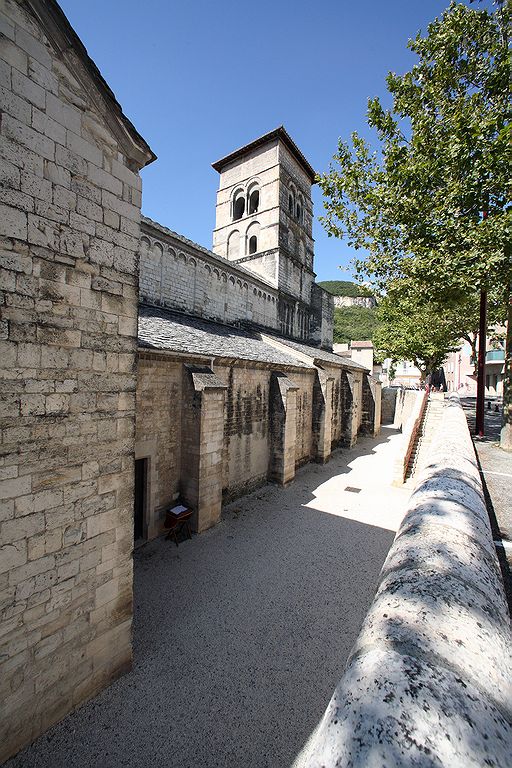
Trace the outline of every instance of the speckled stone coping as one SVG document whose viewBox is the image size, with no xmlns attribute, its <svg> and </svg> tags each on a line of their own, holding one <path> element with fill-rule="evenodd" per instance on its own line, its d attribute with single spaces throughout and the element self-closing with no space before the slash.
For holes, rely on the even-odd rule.
<svg viewBox="0 0 512 768">
<path fill-rule="evenodd" d="M 379 588 L 346 667 L 323 718 L 293 768 L 401 768 L 426 767 L 466 768 L 486 766 L 505 768 L 512 765 L 512 666 L 510 621 L 473 446 L 458 396 L 449 396 L 433 447 L 433 455 L 421 474 L 402 523 L 383 568 Z"/>
</svg>

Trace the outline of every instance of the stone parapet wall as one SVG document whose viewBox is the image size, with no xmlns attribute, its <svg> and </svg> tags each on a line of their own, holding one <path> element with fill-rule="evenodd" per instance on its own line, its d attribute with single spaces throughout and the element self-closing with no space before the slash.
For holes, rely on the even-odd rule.
<svg viewBox="0 0 512 768">
<path fill-rule="evenodd" d="M 382 571 L 379 588 L 343 675 L 324 716 L 307 745 L 294 764 L 294 768 L 365 768 L 369 766 L 471 768 L 509 765 L 512 748 L 512 671 L 510 620 L 476 458 L 464 414 L 457 395 L 448 399 L 430 458 L 411 497 L 407 511 Z"/>
<path fill-rule="evenodd" d="M 149 149 L 140 161 L 142 140 L 129 125 L 64 20 L 58 22 L 60 10 L 49 3 L 6 0 L 1 5 L 0 69 L 2 104 L 0 131 L 0 214 L 2 309 L 0 352 L 2 391 L 0 477 L 0 601 L 2 612 L 2 636 L 0 646 L 0 762 L 131 666 L 134 426 L 135 422 L 135 364 L 137 321 L 137 257 L 140 221 L 141 181 L 135 170 L 152 158 Z"/>
</svg>

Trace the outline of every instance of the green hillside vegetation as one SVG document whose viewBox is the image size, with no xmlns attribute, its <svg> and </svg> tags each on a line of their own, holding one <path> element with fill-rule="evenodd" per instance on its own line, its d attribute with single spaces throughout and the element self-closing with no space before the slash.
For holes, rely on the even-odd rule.
<svg viewBox="0 0 512 768">
<path fill-rule="evenodd" d="M 379 325 L 376 310 L 372 308 L 354 306 L 335 308 L 334 313 L 334 343 L 346 343 L 353 341 L 372 340 Z"/>
<path fill-rule="evenodd" d="M 330 281 L 324 281 L 317 283 L 323 288 L 333 295 L 337 296 L 356 297 L 369 297 L 373 295 L 369 289 L 359 284 L 349 281 L 334 280 Z"/>
</svg>

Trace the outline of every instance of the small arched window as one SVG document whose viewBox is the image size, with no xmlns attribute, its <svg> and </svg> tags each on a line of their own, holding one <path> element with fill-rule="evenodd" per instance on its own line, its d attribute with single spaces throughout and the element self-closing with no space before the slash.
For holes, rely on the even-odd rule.
<svg viewBox="0 0 512 768">
<path fill-rule="evenodd" d="M 293 215 L 294 203 L 293 199 L 293 195 L 290 193 L 289 192 L 288 203 L 288 209 L 289 213 Z"/>
<path fill-rule="evenodd" d="M 253 254 L 257 252 L 257 237 L 256 235 L 252 235 L 249 239 L 249 254 Z"/>
<path fill-rule="evenodd" d="M 296 217 L 300 223 L 301 219 L 302 221 L 302 208 L 300 203 L 298 202 L 297 201 L 296 210 Z"/>
<path fill-rule="evenodd" d="M 233 206 L 233 220 L 237 220 L 242 218 L 244 214 L 245 210 L 245 200 L 243 195 L 240 195 L 235 198 Z"/>
<path fill-rule="evenodd" d="M 259 190 L 255 189 L 250 193 L 249 200 L 249 209 L 248 213 L 251 214 L 258 212 L 259 204 Z"/>
</svg>

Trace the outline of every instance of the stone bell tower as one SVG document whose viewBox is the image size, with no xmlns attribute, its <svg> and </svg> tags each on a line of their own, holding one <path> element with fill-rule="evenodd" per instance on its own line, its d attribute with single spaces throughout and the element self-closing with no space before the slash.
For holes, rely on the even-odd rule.
<svg viewBox="0 0 512 768">
<path fill-rule="evenodd" d="M 312 289 L 315 276 L 313 269 L 312 206 L 311 189 L 316 173 L 282 126 L 235 151 L 213 164 L 213 168 L 219 172 L 220 180 L 216 208 L 216 223 L 213 235 L 213 251 L 219 255 L 240 264 L 257 274 L 279 291 L 279 311 L 280 331 L 286 335 L 306 340 L 310 338 L 312 321 L 311 315 Z"/>
</svg>

